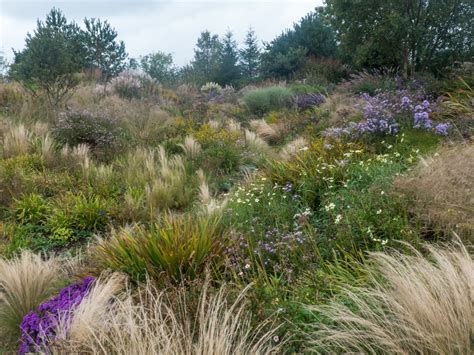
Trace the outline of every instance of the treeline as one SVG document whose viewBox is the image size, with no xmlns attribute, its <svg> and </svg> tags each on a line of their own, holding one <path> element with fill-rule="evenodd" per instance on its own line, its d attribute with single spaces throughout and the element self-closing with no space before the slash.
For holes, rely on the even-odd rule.
<svg viewBox="0 0 474 355">
<path fill-rule="evenodd" d="M 317 8 L 267 44 L 261 42 L 250 28 L 244 40 L 239 46 L 231 30 L 221 37 L 208 31 L 202 32 L 197 40 L 192 62 L 180 68 L 175 66 L 171 54 L 158 51 L 139 58 L 128 58 L 124 43 L 117 40 L 117 32 L 108 22 L 97 19 L 85 19 L 83 28 L 67 20 L 60 10 L 53 8 L 44 21 L 38 21 L 36 30 L 27 36 L 25 49 L 15 53 L 14 63 L 10 67 L 9 74 L 11 78 L 21 81 L 33 92 L 43 90 L 53 104 L 61 100 L 76 83 L 78 72 L 97 71 L 105 83 L 125 69 L 138 69 L 165 85 L 173 85 L 184 82 L 199 85 L 209 82 L 240 87 L 249 83 L 270 78 L 283 79 L 302 79 L 318 81 L 336 82 L 347 76 L 349 70 L 395 68 L 407 77 L 419 72 L 429 72 L 440 76 L 445 69 L 458 61 L 472 60 L 474 53 L 474 3 L 470 0 L 447 0 L 439 1 L 417 0 L 361 0 L 356 2 L 347 0 L 326 0 L 326 6 Z"/>
</svg>

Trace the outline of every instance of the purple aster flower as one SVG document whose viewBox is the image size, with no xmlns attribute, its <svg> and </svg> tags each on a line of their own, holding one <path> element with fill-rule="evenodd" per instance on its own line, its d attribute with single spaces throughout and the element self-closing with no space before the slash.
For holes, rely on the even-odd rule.
<svg viewBox="0 0 474 355">
<path fill-rule="evenodd" d="M 440 123 L 435 126 L 435 130 L 436 134 L 444 136 L 447 136 L 448 134 L 449 124 L 447 123 Z"/>
<path fill-rule="evenodd" d="M 58 295 L 39 305 L 37 311 L 31 311 L 23 317 L 20 329 L 21 336 L 20 341 L 19 353 L 24 354 L 30 352 L 43 352 L 48 345 L 48 342 L 54 339 L 55 335 L 55 328 L 57 327 L 60 317 L 65 317 L 67 323 L 72 314 L 73 310 L 82 302 L 83 298 L 87 295 L 90 288 L 95 279 L 91 276 L 85 278 L 80 282 L 68 286 L 61 290 Z"/>
</svg>

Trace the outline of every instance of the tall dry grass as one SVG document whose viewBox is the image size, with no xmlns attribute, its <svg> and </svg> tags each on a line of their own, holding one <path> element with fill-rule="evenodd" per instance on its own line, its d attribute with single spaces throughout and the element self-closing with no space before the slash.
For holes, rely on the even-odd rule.
<svg viewBox="0 0 474 355">
<path fill-rule="evenodd" d="M 275 143 L 279 141 L 283 136 L 287 132 L 282 125 L 274 123 L 270 124 L 263 119 L 258 120 L 254 120 L 250 121 L 251 128 L 255 130 L 256 134 L 261 138 L 270 143 Z"/>
<path fill-rule="evenodd" d="M 263 324 L 254 332 L 249 319 L 245 314 L 243 299 L 247 289 L 240 293 L 235 302 L 228 303 L 224 286 L 215 294 L 211 294 L 205 285 L 199 299 L 197 314 L 191 314 L 186 298 L 182 292 L 173 299 L 174 307 L 169 306 L 170 300 L 166 298 L 164 293 L 158 291 L 149 284 L 136 295 L 129 292 L 124 295 L 116 295 L 116 280 L 104 282 L 98 282 L 74 313 L 68 332 L 60 332 L 60 341 L 56 340 L 57 347 L 52 351 L 59 353 L 126 354 L 163 354 L 190 355 L 263 354 L 278 353 L 279 346 L 272 343 L 273 330 L 262 332 Z"/>
<path fill-rule="evenodd" d="M 25 250 L 19 257 L 10 260 L 0 259 L 0 344 L 2 344 L 2 340 L 6 342 L 13 338 L 18 339 L 19 331 L 19 326 L 24 315 L 35 308 L 42 302 L 50 296 L 55 289 L 58 280 L 61 275 L 60 263 L 54 258 L 44 260 L 39 256 Z"/>
<path fill-rule="evenodd" d="M 32 140 L 33 136 L 31 132 L 27 129 L 25 125 L 20 124 L 18 125 L 11 125 L 8 130 L 4 135 L 2 144 L 3 148 L 2 154 L 4 158 L 7 158 L 28 153 L 28 152 L 32 146 Z"/>
<path fill-rule="evenodd" d="M 370 255 L 375 267 L 370 270 L 372 286 L 365 288 L 347 288 L 342 291 L 345 303 L 335 302 L 327 306 L 310 308 L 319 312 L 330 321 L 329 325 L 317 325 L 311 341 L 312 350 L 323 353 L 348 352 L 364 353 L 413 354 L 472 354 L 474 322 L 474 261 L 462 244 L 448 247 L 427 246 L 430 255 L 426 256 L 414 251 L 410 256 L 395 252 L 390 254 L 376 253 Z"/>
<path fill-rule="evenodd" d="M 193 136 L 187 136 L 185 139 L 183 144 L 180 144 L 180 146 L 183 150 L 188 158 L 193 159 L 197 158 L 201 151 L 201 146 L 199 142 L 195 140 Z"/>
<path fill-rule="evenodd" d="M 289 161 L 292 157 L 296 156 L 301 150 L 302 149 L 308 145 L 308 144 L 307 140 L 301 137 L 299 137 L 287 143 L 280 151 L 279 154 L 279 158 L 285 161 Z"/>
<path fill-rule="evenodd" d="M 194 195 L 193 186 L 193 176 L 187 173 L 183 157 L 179 155 L 174 155 L 170 156 L 166 153 L 164 148 L 161 146 L 156 149 L 149 149 L 139 148 L 133 151 L 129 152 L 120 165 L 120 170 L 123 178 L 126 184 L 133 188 L 143 189 L 146 203 L 149 209 L 153 211 L 157 211 L 169 208 L 179 208 L 189 203 L 192 199 Z"/>
<path fill-rule="evenodd" d="M 253 153 L 264 158 L 273 157 L 274 153 L 271 147 L 262 138 L 258 137 L 256 133 L 253 132 L 246 129 L 245 132 L 245 143 L 248 148 Z"/>
<path fill-rule="evenodd" d="M 395 182 L 395 188 L 408 199 L 411 212 L 421 217 L 426 223 L 429 228 L 444 231 L 447 235 L 454 229 L 466 242 L 474 243 L 474 145 L 461 145 L 451 148 L 444 148 L 432 156 L 421 160 L 417 167 L 404 176 L 399 177 Z"/>
</svg>

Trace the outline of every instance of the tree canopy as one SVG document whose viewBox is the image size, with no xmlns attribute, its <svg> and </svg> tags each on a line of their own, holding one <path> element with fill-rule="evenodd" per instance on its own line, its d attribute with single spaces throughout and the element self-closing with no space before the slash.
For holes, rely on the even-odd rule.
<svg viewBox="0 0 474 355">
<path fill-rule="evenodd" d="M 337 31 L 342 57 L 358 67 L 372 67 L 393 66 L 403 68 L 406 75 L 416 71 L 432 70 L 437 71 L 455 61 L 472 57 L 474 36 L 474 2 L 470 0 L 445 0 L 441 1 L 423 0 L 395 0 L 391 1 L 377 0 L 362 0 L 358 1 L 342 0 L 327 0 L 326 12 L 329 20 Z"/>
</svg>

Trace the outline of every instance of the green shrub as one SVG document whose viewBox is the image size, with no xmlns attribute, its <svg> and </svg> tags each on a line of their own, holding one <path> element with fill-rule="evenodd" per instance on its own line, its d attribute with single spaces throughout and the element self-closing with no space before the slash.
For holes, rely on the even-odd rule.
<svg viewBox="0 0 474 355">
<path fill-rule="evenodd" d="M 170 280 L 176 282 L 197 277 L 203 273 L 207 267 L 218 267 L 222 257 L 221 253 L 226 241 L 226 232 L 222 230 L 219 219 L 215 217 L 195 217 L 188 214 L 180 216 L 165 215 L 161 223 L 152 224 L 149 229 L 140 226 L 114 231 L 109 240 L 102 240 L 93 253 L 95 259 L 100 265 L 113 270 L 122 271 L 130 275 L 134 278 L 143 279 L 148 276 L 156 280 Z"/>
<path fill-rule="evenodd" d="M 245 95 L 243 99 L 249 110 L 254 114 L 258 115 L 262 115 L 272 110 L 276 110 L 291 106 L 293 101 L 293 95 L 290 89 L 283 87 L 277 86 L 272 87 L 264 88 L 254 90 L 249 92 Z"/>
<path fill-rule="evenodd" d="M 119 127 L 118 123 L 106 115 L 94 113 L 85 110 L 83 111 L 69 111 L 61 113 L 53 129 L 53 135 L 58 142 L 72 146 L 76 146 L 80 144 L 85 144 L 90 147 L 97 157 L 106 159 L 120 152 L 124 145 L 125 141 L 125 132 Z"/>
<path fill-rule="evenodd" d="M 332 83 L 336 84 L 343 80 L 348 78 L 351 70 L 348 66 L 336 59 L 328 58 L 309 58 L 294 76 L 298 79 L 304 79 L 306 83 L 315 84 L 328 84 Z"/>
<path fill-rule="evenodd" d="M 21 224 L 40 224 L 38 225 L 44 224 L 47 215 L 50 209 L 50 207 L 46 200 L 40 195 L 33 193 L 23 196 L 23 197 L 15 201 L 13 208 L 16 221 Z"/>
<path fill-rule="evenodd" d="M 73 206 L 71 212 L 71 219 L 75 228 L 81 231 L 100 231 L 104 230 L 109 220 L 106 206 L 104 200 L 97 196 L 87 196 L 82 194 L 73 197 Z"/>
<path fill-rule="evenodd" d="M 201 165 L 204 170 L 215 172 L 218 176 L 221 172 L 228 174 L 233 172 L 237 170 L 240 164 L 241 159 L 241 155 L 239 151 L 236 146 L 225 145 L 221 144 L 217 144 L 211 146 L 204 150 L 203 155 L 202 161 Z"/>
</svg>

